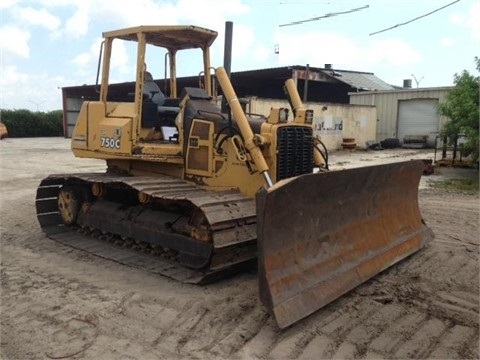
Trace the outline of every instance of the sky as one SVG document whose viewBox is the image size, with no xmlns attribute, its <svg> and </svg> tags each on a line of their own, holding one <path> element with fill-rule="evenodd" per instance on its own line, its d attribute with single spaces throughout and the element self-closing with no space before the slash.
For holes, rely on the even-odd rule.
<svg viewBox="0 0 480 360">
<path fill-rule="evenodd" d="M 95 83 L 102 32 L 140 25 L 195 25 L 218 31 L 218 36 L 211 50 L 211 65 L 217 67 L 223 64 L 225 21 L 233 21 L 233 37 L 232 72 L 293 65 L 307 65 L 320 68 L 329 63 L 335 69 L 371 72 L 389 84 L 401 86 L 404 79 L 411 79 L 413 87 L 453 86 L 454 74 L 466 70 L 478 76 L 473 58 L 480 55 L 480 0 L 462 0 L 422 18 L 374 35 L 369 34 L 407 22 L 451 3 L 456 0 L 102 0 L 1 0 L 0 5 L 0 109 L 28 109 L 34 111 L 50 111 L 62 108 L 61 87 Z M 134 80 L 135 53 L 133 48 L 114 43 L 111 79 L 117 82 Z M 178 76 L 197 76 L 203 65 L 192 55 L 178 60 Z M 150 69 L 155 78 L 163 78 L 163 58 Z M 321 19 L 286 26 L 282 25 L 318 17 Z M 335 16 L 323 16 L 343 12 Z"/>
</svg>

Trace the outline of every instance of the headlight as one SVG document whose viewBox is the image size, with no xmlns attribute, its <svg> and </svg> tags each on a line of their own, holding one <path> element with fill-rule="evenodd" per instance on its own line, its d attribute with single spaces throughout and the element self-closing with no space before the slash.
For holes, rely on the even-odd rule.
<svg viewBox="0 0 480 360">
<path fill-rule="evenodd" d="M 279 113 L 279 123 L 286 123 L 288 120 L 289 110 L 286 108 L 280 108 Z"/>
<path fill-rule="evenodd" d="M 305 123 L 308 124 L 312 124 L 313 122 L 313 110 L 309 109 L 310 110 L 306 110 L 305 117 Z"/>
</svg>

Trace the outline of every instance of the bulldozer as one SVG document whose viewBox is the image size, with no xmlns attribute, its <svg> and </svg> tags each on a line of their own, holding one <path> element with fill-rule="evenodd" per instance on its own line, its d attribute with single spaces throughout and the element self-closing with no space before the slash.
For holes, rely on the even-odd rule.
<svg viewBox="0 0 480 360">
<path fill-rule="evenodd" d="M 319 139 L 313 135 L 313 111 L 303 105 L 293 79 L 286 80 L 284 88 L 290 107 L 272 108 L 268 116 L 251 114 L 237 95 L 224 67 L 213 68 L 210 63 L 210 49 L 217 35 L 216 31 L 194 26 L 142 26 L 104 32 L 97 74 L 98 100 L 83 101 L 71 139 L 71 149 L 76 157 L 102 159 L 106 160 L 106 171 L 101 173 L 52 174 L 42 180 L 37 190 L 36 205 L 38 221 L 47 236 L 59 242 L 123 264 L 139 268 L 187 283 L 204 284 L 250 269 L 258 271 L 260 299 L 283 329 L 306 317 L 392 265 L 421 249 L 434 236 L 422 219 L 418 204 L 418 185 L 424 166 L 421 160 L 329 172 L 325 154 Z M 127 41 L 136 47 L 134 91 L 123 93 L 110 84 L 113 42 Z M 179 89 L 176 75 L 178 54 L 187 51 L 200 51 L 203 60 L 198 86 Z M 151 47 L 165 50 L 165 85 L 162 91 L 147 68 L 146 51 Z M 225 106 L 222 110 L 218 94 L 220 90 Z"/>
</svg>

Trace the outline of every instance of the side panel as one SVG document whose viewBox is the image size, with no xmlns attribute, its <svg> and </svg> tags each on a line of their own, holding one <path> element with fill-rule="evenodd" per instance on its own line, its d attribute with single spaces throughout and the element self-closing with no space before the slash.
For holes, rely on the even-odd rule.
<svg viewBox="0 0 480 360">
<path fill-rule="evenodd" d="M 186 145 L 186 173 L 190 175 L 196 175 L 209 177 L 213 177 L 213 124 L 211 121 L 207 121 L 195 119 L 192 123 L 190 130 L 188 141 Z"/>
<path fill-rule="evenodd" d="M 390 266 L 419 250 L 433 235 L 422 221 L 417 198 L 419 180 L 424 168 L 422 160 L 323 173 L 305 175 L 279 182 L 269 189 L 260 191 L 257 195 L 257 227 L 260 295 L 264 304 L 274 315 L 279 326 L 283 328 L 309 315 Z"/>
<path fill-rule="evenodd" d="M 104 103 L 100 102 L 84 102 L 80 111 L 78 118 L 72 137 L 72 150 L 85 150 L 95 152 L 99 152 L 111 155 L 119 154 L 124 155 L 129 155 L 132 151 L 132 128 L 133 104 L 124 104 L 106 103 L 107 109 Z"/>
<path fill-rule="evenodd" d="M 72 150 L 78 149 L 87 150 L 89 145 L 88 136 L 88 117 L 89 107 L 91 103 L 87 101 L 82 104 L 72 135 L 71 146 Z"/>
</svg>

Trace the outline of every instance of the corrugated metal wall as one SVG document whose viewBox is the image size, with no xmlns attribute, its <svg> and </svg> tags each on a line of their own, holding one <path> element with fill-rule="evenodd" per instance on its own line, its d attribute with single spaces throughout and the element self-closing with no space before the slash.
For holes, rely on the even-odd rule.
<svg viewBox="0 0 480 360">
<path fill-rule="evenodd" d="M 396 138 L 398 125 L 398 105 L 400 100 L 427 99 L 438 100 L 439 103 L 444 102 L 447 94 L 451 87 L 441 87 L 437 88 L 403 89 L 391 91 L 350 93 L 350 104 L 361 105 L 372 105 L 376 106 L 377 112 L 376 140 L 380 141 L 386 138 Z M 444 116 L 439 116 L 439 130 L 447 120 Z"/>
</svg>

